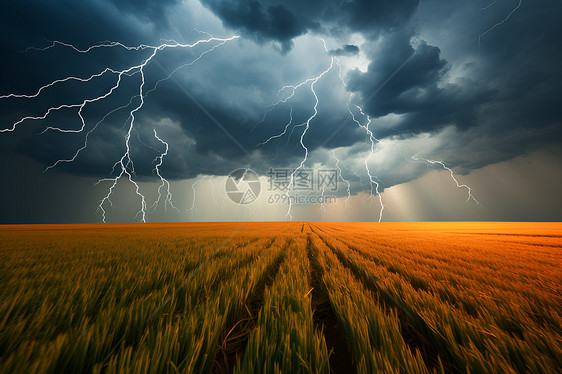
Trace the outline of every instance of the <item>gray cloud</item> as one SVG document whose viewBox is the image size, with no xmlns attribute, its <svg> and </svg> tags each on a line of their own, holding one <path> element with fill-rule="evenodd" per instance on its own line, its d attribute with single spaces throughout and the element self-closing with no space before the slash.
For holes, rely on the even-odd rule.
<svg viewBox="0 0 562 374">
<path fill-rule="evenodd" d="M 235 29 L 242 30 L 247 34 L 252 36 L 259 41 L 264 40 L 272 40 L 280 42 L 285 53 L 292 48 L 293 44 L 292 39 L 298 36 L 305 34 L 309 29 L 318 27 L 318 25 L 311 22 L 306 19 L 295 14 L 282 4 L 270 5 L 262 5 L 262 3 L 256 0 L 243 1 L 243 2 L 227 0 L 208 0 L 203 2 L 218 15 L 227 26 Z"/>
<path fill-rule="evenodd" d="M 365 134 L 350 118 L 346 106 L 349 93 L 373 120 L 371 127 L 379 139 L 403 142 L 427 133 L 440 143 L 431 147 L 432 156 L 446 159 L 464 173 L 562 140 L 562 108 L 557 104 L 562 94 L 562 50 L 556 48 L 561 30 L 562 6 L 552 1 L 526 2 L 507 22 L 484 36 L 477 52 L 478 36 L 505 17 L 509 1 L 482 12 L 477 4 L 461 2 L 420 1 L 251 1 L 203 0 L 202 5 L 194 2 L 114 0 L 48 3 L 36 0 L 0 4 L 0 20 L 5 31 L 0 35 L 1 69 L 0 94 L 11 92 L 34 92 L 41 85 L 67 75 L 87 76 L 107 65 L 120 69 L 146 55 L 115 49 L 98 51 L 86 57 L 61 46 L 44 52 L 20 52 L 28 46 L 46 46 L 49 40 L 62 40 L 84 47 L 101 40 L 119 40 L 127 44 L 156 43 L 163 37 L 192 41 L 201 36 L 192 30 L 191 18 L 183 24 L 173 15 L 204 12 L 217 36 L 240 32 L 242 38 L 206 55 L 203 61 L 177 73 L 174 81 L 165 82 L 149 97 L 139 113 L 131 148 L 139 179 L 153 179 L 153 161 L 163 147 L 152 135 L 155 128 L 169 141 L 171 150 L 163 168 L 168 178 L 181 179 L 203 174 L 224 175 L 235 167 L 248 165 L 260 170 L 299 163 L 304 152 L 298 140 L 304 127 L 296 128 L 290 140 L 287 136 L 258 147 L 269 136 L 282 132 L 288 121 L 291 103 L 295 125 L 304 122 L 312 113 L 313 97 L 309 87 L 298 92 L 290 103 L 276 106 L 259 126 L 252 130 L 270 104 L 276 102 L 278 88 L 314 76 L 328 67 L 331 56 L 340 56 L 342 61 L 365 62 L 364 66 L 345 73 L 347 90 L 341 85 L 336 68 L 315 85 L 320 101 L 317 114 L 305 138 L 313 160 L 333 148 L 348 149 L 348 161 L 363 162 L 357 155 L 365 150 Z M 71 129 L 80 125 L 75 111 L 63 111 L 42 122 L 27 122 L 14 134 L 0 134 L 0 147 L 7 153 L 29 156 L 44 166 L 74 154 L 84 136 L 55 133 L 39 134 L 46 125 L 55 123 Z M 58 172 L 99 178 L 107 175 L 123 151 L 123 127 L 128 117 L 125 111 L 111 115 L 91 137 L 91 146 L 73 163 L 60 166 Z M 68 85 L 53 89 L 37 100 L 0 100 L 0 121 L 4 127 L 25 115 L 38 115 L 55 103 L 97 95 L 112 83 L 109 77 L 88 85 Z M 180 65 L 192 60 L 204 49 L 189 51 L 166 51 L 147 67 L 147 87 Z M 127 79 L 118 94 L 83 111 L 90 127 L 108 111 L 128 102 L 135 89 L 139 76 Z M 386 188 L 416 178 L 420 173 L 403 164 L 404 158 L 393 152 L 392 168 L 378 170 Z M 316 36 L 327 38 L 330 52 L 326 54 Z M 230 132 L 228 136 L 214 123 L 214 119 Z M 232 141 L 233 136 L 246 151 Z M 365 186 L 358 182 L 356 192 Z"/>
<path fill-rule="evenodd" d="M 283 51 L 287 52 L 292 46 L 292 39 L 309 31 L 316 31 L 329 30 L 334 33 L 339 33 L 346 30 L 371 32 L 373 30 L 381 30 L 403 26 L 417 9 L 420 0 L 403 0 L 399 1 L 383 0 L 363 0 L 342 2 L 334 0 L 326 1 L 299 1 L 253 0 L 242 2 L 230 0 L 203 0 L 203 3 L 219 16 L 226 26 L 241 31 L 261 41 L 273 40 L 281 43 Z"/>
<path fill-rule="evenodd" d="M 341 48 L 334 49 L 329 51 L 330 54 L 336 56 L 341 56 L 348 55 L 346 56 L 352 55 L 356 55 L 359 53 L 359 49 L 360 48 L 355 45 L 350 44 L 346 44 Z"/>
</svg>

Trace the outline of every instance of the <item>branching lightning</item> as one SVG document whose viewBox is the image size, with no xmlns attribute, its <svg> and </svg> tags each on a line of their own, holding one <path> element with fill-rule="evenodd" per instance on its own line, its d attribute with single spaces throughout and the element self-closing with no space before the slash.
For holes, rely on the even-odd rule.
<svg viewBox="0 0 562 374">
<path fill-rule="evenodd" d="M 334 65 L 334 58 L 332 55 L 329 67 L 317 76 L 313 78 L 310 78 L 302 82 L 295 86 L 284 86 L 279 92 L 289 89 L 291 90 L 291 94 L 286 100 L 294 95 L 296 90 L 309 82 L 310 82 L 310 89 L 313 94 L 314 98 L 313 114 L 303 123 L 305 127 L 300 137 L 300 144 L 305 152 L 303 159 L 297 168 L 292 171 L 286 195 L 288 200 L 288 209 L 286 215 L 288 217 L 292 220 L 292 216 L 291 212 L 292 206 L 292 202 L 290 198 L 290 191 L 294 183 L 295 173 L 303 167 L 308 157 L 308 149 L 303 141 L 310 127 L 310 122 L 315 118 L 318 113 L 318 108 L 319 100 L 314 87 L 318 80 L 330 71 Z M 324 40 L 323 39 L 324 47 L 327 52 L 327 48 Z"/>
<path fill-rule="evenodd" d="M 348 110 L 351 116 L 353 121 L 360 127 L 365 130 L 369 138 L 370 144 L 370 151 L 364 162 L 366 172 L 369 178 L 369 182 L 371 187 L 371 195 L 373 195 L 373 191 L 378 196 L 380 205 L 379 217 L 378 222 L 381 222 L 384 209 L 383 201 L 379 189 L 380 185 L 375 176 L 371 172 L 369 166 L 369 162 L 375 150 L 375 144 L 381 142 L 374 135 L 372 131 L 370 130 L 371 118 L 363 112 L 362 108 L 357 105 L 356 106 L 362 117 L 366 118 L 366 124 L 363 125 L 355 116 L 355 114 L 348 105 Z"/>
<path fill-rule="evenodd" d="M 519 0 L 519 1 L 516 7 L 510 11 L 506 17 L 499 22 L 495 24 L 490 28 L 485 31 L 478 36 L 478 42 L 477 51 L 481 50 L 480 49 L 481 43 L 482 38 L 486 35 L 491 32 L 498 27 L 502 25 L 510 19 L 510 18 L 522 5 L 523 0 Z M 491 6 L 496 3 L 497 0 L 484 8 L 480 10 L 484 10 L 487 9 Z"/>
<path fill-rule="evenodd" d="M 294 180 L 296 172 L 303 168 L 308 156 L 309 150 L 305 144 L 304 139 L 310 127 L 311 121 L 315 118 L 318 113 L 318 109 L 319 99 L 315 89 L 315 84 L 333 68 L 334 64 L 334 57 L 332 56 L 328 67 L 318 75 L 304 80 L 294 85 L 286 85 L 279 89 L 277 94 L 278 98 L 282 93 L 288 92 L 287 96 L 281 99 L 274 104 L 269 106 L 262 119 L 254 127 L 252 131 L 260 124 L 264 122 L 269 112 L 282 103 L 286 103 L 295 96 L 297 90 L 303 87 L 309 87 L 314 98 L 313 113 L 303 122 L 292 127 L 291 135 L 296 127 L 305 127 L 299 139 L 299 143 L 305 152 L 304 156 L 298 167 L 292 170 L 290 177 L 286 195 L 288 203 L 288 209 L 285 217 L 292 221 L 292 202 L 290 196 L 290 191 L 294 184 Z M 264 145 L 273 140 L 281 137 L 285 135 L 290 127 L 293 123 L 293 109 L 291 105 L 290 109 L 289 120 L 281 133 L 272 136 L 257 145 Z M 322 41 L 327 52 L 327 48 L 324 39 Z"/>
<path fill-rule="evenodd" d="M 352 95 L 350 92 L 347 107 L 349 113 L 353 121 L 361 128 L 365 131 L 369 138 L 370 144 L 370 152 L 364 162 L 366 172 L 369 178 L 370 190 L 372 196 L 374 191 L 377 197 L 378 196 L 380 206 L 378 222 L 381 222 L 384 209 L 383 201 L 379 189 L 380 185 L 375 176 L 371 172 L 369 166 L 369 162 L 375 150 L 375 144 L 381 142 L 374 135 L 370 128 L 371 120 L 370 116 L 366 115 L 361 107 L 357 105 L 355 105 L 363 118 L 366 118 L 366 124 L 362 124 L 356 117 L 354 112 L 351 108 L 351 103 Z M 335 59 L 339 69 L 338 75 L 344 87 L 348 87 L 342 75 L 342 68 L 338 58 Z"/>
<path fill-rule="evenodd" d="M 172 199 L 172 195 L 170 191 L 170 185 L 169 181 L 162 176 L 160 172 L 160 167 L 162 166 L 164 157 L 168 154 L 169 148 L 169 144 L 160 138 L 157 133 L 155 129 L 153 129 L 155 138 L 159 141 L 165 146 L 165 150 L 158 156 L 154 159 L 153 163 L 156 162 L 154 170 L 156 174 L 160 179 L 161 183 L 158 189 L 158 197 L 152 206 L 152 209 L 156 209 L 162 197 L 162 188 L 165 188 L 166 196 L 164 200 L 164 205 L 165 211 L 169 206 L 179 212 L 179 210 L 173 203 Z"/>
<path fill-rule="evenodd" d="M 272 136 L 263 142 L 259 143 L 258 146 L 264 145 L 274 139 L 279 138 L 285 135 L 288 129 L 291 125 L 293 121 L 293 110 L 292 106 L 290 107 L 289 120 L 284 129 L 281 133 Z"/>
<path fill-rule="evenodd" d="M 197 199 L 196 195 L 197 189 L 204 180 L 208 178 L 208 177 L 209 176 L 205 175 L 201 177 L 197 176 L 194 181 L 191 185 L 192 193 L 192 203 L 188 211 L 192 213 L 195 212 L 196 208 Z"/>
<path fill-rule="evenodd" d="M 39 88 L 34 94 L 20 94 L 12 93 L 0 96 L 0 99 L 35 99 L 41 96 L 43 92 L 54 86 L 70 82 L 88 83 L 98 78 L 109 75 L 116 75 L 115 82 L 111 88 L 101 95 L 85 99 L 78 103 L 65 103 L 48 108 L 42 115 L 34 116 L 26 116 L 18 120 L 6 128 L 0 129 L 0 133 L 13 132 L 24 122 L 45 120 L 53 113 L 63 109 L 76 109 L 80 122 L 80 127 L 76 129 L 69 129 L 58 126 L 47 126 L 43 132 L 50 131 L 55 131 L 63 133 L 85 133 L 84 142 L 71 158 L 61 159 L 46 167 L 45 171 L 53 168 L 62 163 L 69 163 L 75 161 L 82 151 L 87 148 L 90 135 L 113 113 L 131 107 L 134 101 L 139 101 L 130 111 L 125 124 L 126 132 L 124 138 L 125 150 L 118 161 L 114 163 L 111 174 L 118 174 L 114 177 L 102 178 L 96 184 L 104 182 L 111 182 L 107 192 L 100 202 L 98 208 L 101 212 L 102 220 L 106 223 L 106 204 L 112 205 L 111 197 L 120 179 L 125 178 L 134 186 L 136 194 L 140 201 L 140 208 L 137 214 L 142 222 L 146 222 L 147 208 L 146 198 L 135 179 L 135 170 L 133 160 L 131 156 L 131 136 L 135 128 L 135 116 L 143 107 L 146 96 L 156 89 L 160 83 L 172 77 L 176 72 L 197 62 L 207 54 L 230 41 L 237 39 L 239 35 L 226 38 L 217 38 L 207 33 L 201 33 L 206 37 L 190 44 L 177 42 L 173 40 L 162 40 L 159 45 L 140 44 L 135 46 L 128 46 L 122 43 L 113 41 L 106 41 L 81 49 L 71 44 L 59 41 L 53 41 L 47 46 L 42 48 L 30 47 L 24 52 L 35 51 L 43 52 L 56 47 L 62 47 L 69 48 L 80 54 L 87 54 L 95 49 L 112 48 L 121 48 L 127 51 L 148 51 L 149 55 L 138 63 L 121 70 L 106 67 L 101 71 L 86 77 L 70 76 L 55 80 Z M 201 45 L 206 45 L 216 43 L 204 51 L 191 61 L 176 68 L 164 78 L 159 80 L 151 89 L 145 90 L 146 82 L 145 69 L 158 53 L 166 49 L 176 48 L 191 49 Z M 87 125 L 83 113 L 88 104 L 101 101 L 107 98 L 120 88 L 124 78 L 140 75 L 140 81 L 137 94 L 131 97 L 129 103 L 106 113 L 90 130 L 86 131 Z M 161 183 L 158 189 L 158 198 L 152 206 L 155 210 L 162 199 L 165 208 L 170 207 L 177 209 L 173 204 L 169 181 L 162 176 L 161 169 L 164 157 L 168 154 L 169 146 L 154 130 L 154 138 L 165 147 L 165 151 L 155 158 L 156 165 L 155 172 Z"/>
<path fill-rule="evenodd" d="M 338 75 L 343 87 L 348 87 L 342 75 L 342 67 L 337 57 L 331 56 L 330 66 L 317 76 L 305 80 L 297 84 L 284 86 L 278 92 L 278 97 L 284 92 L 288 92 L 287 96 L 270 106 L 262 119 L 256 126 L 265 121 L 266 115 L 281 103 L 287 103 L 295 94 L 299 88 L 310 85 L 310 89 L 314 97 L 313 113 L 306 121 L 297 125 L 293 125 L 293 111 L 292 107 L 289 115 L 289 119 L 282 132 L 272 136 L 258 145 L 264 145 L 273 140 L 284 136 L 292 125 L 289 137 L 296 128 L 304 127 L 300 137 L 299 142 L 304 151 L 304 156 L 297 168 L 295 168 L 291 174 L 289 185 L 286 195 L 289 205 L 285 218 L 293 219 L 291 212 L 292 207 L 289 193 L 294 182 L 295 173 L 302 168 L 307 160 L 309 151 L 304 141 L 311 122 L 318 113 L 319 98 L 315 90 L 315 84 L 337 64 L 339 70 Z M 352 103 L 352 95 L 350 91 L 348 99 L 347 108 L 353 122 L 367 134 L 370 144 L 370 148 L 367 156 L 364 160 L 364 169 L 369 179 L 371 196 L 377 196 L 380 207 L 378 214 L 378 221 L 381 222 L 385 207 L 383 201 L 380 189 L 380 182 L 371 169 L 369 164 L 375 152 L 376 145 L 381 142 L 374 134 L 371 128 L 372 120 L 369 115 L 365 113 L 361 106 Z M 414 156 L 414 160 L 423 160 L 432 164 L 437 164 L 449 171 L 450 175 L 457 187 L 466 189 L 468 193 L 467 202 L 472 200 L 479 205 L 478 201 L 473 195 L 470 187 L 459 183 L 451 169 L 446 166 L 443 162 L 418 158 Z M 334 149 L 331 154 L 336 161 L 336 167 L 339 173 L 339 178 L 347 184 L 347 192 L 346 205 L 351 197 L 350 182 L 343 178 L 339 164 L 340 160 L 336 156 Z M 411 60 L 414 55 L 412 55 L 394 71 L 390 77 L 380 85 L 375 94 Z M 325 51 L 329 53 L 324 40 L 322 40 Z M 322 189 L 322 197 L 325 189 Z M 321 205 L 322 211 L 325 206 Z"/>
<path fill-rule="evenodd" d="M 311 121 L 315 118 L 318 113 L 319 98 L 314 88 L 316 83 L 325 75 L 337 64 L 339 71 L 339 77 L 344 87 L 348 87 L 342 76 L 342 69 L 338 58 L 332 55 L 330 61 L 329 67 L 317 76 L 305 80 L 295 85 L 287 85 L 282 87 L 278 92 L 278 97 L 284 92 L 290 92 L 287 96 L 269 107 L 261 121 L 258 122 L 254 128 L 265 120 L 268 113 L 281 103 L 286 103 L 293 97 L 299 88 L 310 85 L 311 91 L 314 97 L 313 114 L 305 121 L 292 127 L 289 137 L 297 127 L 305 127 L 300 137 L 299 142 L 305 153 L 303 158 L 297 168 L 293 169 L 286 195 L 289 203 L 287 212 L 285 217 L 291 220 L 293 218 L 291 213 L 292 207 L 290 196 L 290 190 L 294 183 L 294 177 L 296 172 L 304 167 L 304 165 L 307 160 L 309 151 L 303 140 L 309 129 Z M 365 130 L 369 138 L 371 145 L 369 156 L 365 160 L 365 169 L 369 177 L 369 181 L 371 188 L 371 194 L 377 195 L 379 199 L 380 207 L 378 222 L 381 221 L 384 208 L 382 197 L 379 190 L 380 185 L 376 178 L 372 173 L 369 166 L 369 162 L 375 150 L 375 144 L 379 142 L 369 127 L 371 120 L 368 116 L 364 114 L 362 108 L 356 105 L 362 116 L 367 118 L 367 123 L 364 125 L 357 119 L 350 107 L 351 99 L 351 92 L 347 108 L 354 122 L 360 127 Z M 286 134 L 289 128 L 293 123 L 292 107 L 291 106 L 290 119 L 283 131 L 267 139 L 258 145 L 263 145 Z M 320 39 L 327 54 L 330 54 L 324 39 Z M 349 183 L 346 179 L 348 186 L 348 197 L 346 203 L 350 200 L 350 188 Z M 339 169 L 339 161 L 336 157 L 338 169 Z"/>
<path fill-rule="evenodd" d="M 348 205 L 349 201 L 351 197 L 351 189 L 350 191 L 351 186 L 349 181 L 343 177 L 342 171 L 339 165 L 340 164 L 340 160 L 336 157 L 335 150 L 334 148 L 332 151 L 332 155 L 335 160 L 336 160 L 336 164 L 335 165 L 337 169 L 338 175 L 342 182 L 346 183 L 347 187 L 347 196 L 345 200 L 346 208 Z"/>
<path fill-rule="evenodd" d="M 456 178 L 452 170 L 448 167 L 441 161 L 422 158 L 417 157 L 417 155 L 412 157 L 412 159 L 418 161 L 424 161 L 433 165 L 440 165 L 443 169 L 447 170 L 450 174 L 451 179 L 455 182 L 457 188 L 463 188 L 467 190 L 467 195 L 466 204 L 472 199 L 479 207 L 481 203 L 472 195 L 472 189 L 468 185 L 464 184 L 460 184 Z"/>
</svg>

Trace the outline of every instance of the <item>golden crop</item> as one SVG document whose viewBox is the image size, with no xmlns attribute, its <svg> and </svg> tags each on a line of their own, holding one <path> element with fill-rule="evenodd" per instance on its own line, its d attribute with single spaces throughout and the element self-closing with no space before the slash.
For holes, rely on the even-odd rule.
<svg viewBox="0 0 562 374">
<path fill-rule="evenodd" d="M 284 223 L 227 223 L 0 226 L 0 372 L 68 373 L 198 373 L 202 372 L 279 373 L 381 372 L 386 373 L 458 372 L 463 373 L 559 373 L 562 366 L 562 299 L 561 295 L 562 223 L 308 223 L 288 222 Z"/>
</svg>

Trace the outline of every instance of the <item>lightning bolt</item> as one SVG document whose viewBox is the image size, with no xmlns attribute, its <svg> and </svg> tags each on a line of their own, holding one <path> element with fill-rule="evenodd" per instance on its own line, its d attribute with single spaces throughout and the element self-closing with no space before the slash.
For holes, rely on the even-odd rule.
<svg viewBox="0 0 562 374">
<path fill-rule="evenodd" d="M 266 144 L 272 140 L 278 138 L 279 138 L 285 135 L 288 129 L 291 125 L 293 121 L 293 108 L 292 106 L 290 107 L 289 120 L 284 129 L 281 133 L 272 136 L 266 140 L 258 144 L 258 146 L 261 146 Z"/>
<path fill-rule="evenodd" d="M 179 213 L 179 209 L 174 205 L 172 199 L 172 195 L 170 191 L 170 185 L 169 181 L 162 176 L 160 172 L 160 167 L 162 166 L 164 157 L 168 154 L 169 148 L 169 144 L 163 140 L 158 136 L 157 131 L 153 128 L 155 138 L 165 146 L 165 150 L 158 156 L 154 159 L 153 163 L 157 162 L 154 170 L 159 178 L 161 183 L 158 189 L 158 197 L 152 206 L 152 209 L 155 211 L 162 197 L 161 189 L 165 187 L 166 195 L 164 202 L 164 207 L 166 211 L 168 206 L 169 206 Z"/>
<path fill-rule="evenodd" d="M 333 157 L 336 161 L 335 165 L 337 169 L 339 177 L 341 181 L 346 183 L 347 187 L 347 197 L 345 200 L 345 204 L 347 208 L 348 204 L 351 197 L 350 186 L 350 182 L 346 179 L 343 176 L 342 170 L 341 169 L 339 165 L 340 161 L 337 156 L 336 158 L 335 149 L 332 149 L 332 155 Z"/>
<path fill-rule="evenodd" d="M 370 128 L 371 120 L 370 116 L 366 115 L 363 110 L 359 105 L 355 105 L 363 118 L 366 118 L 367 122 L 363 125 L 356 117 L 354 111 L 352 111 L 351 106 L 352 93 L 349 94 L 347 108 L 352 119 L 358 126 L 364 130 L 368 136 L 370 143 L 370 151 L 364 162 L 365 170 L 368 176 L 371 190 L 370 191 L 372 196 L 374 191 L 376 196 L 378 196 L 380 207 L 378 219 L 378 222 L 381 222 L 384 209 L 384 204 L 379 189 L 380 185 L 376 177 L 372 174 L 369 166 L 369 162 L 375 150 L 376 143 L 380 143 L 380 140 L 376 138 Z M 344 87 L 347 88 L 347 84 L 343 78 L 342 73 L 342 68 L 338 58 L 335 59 L 339 69 L 338 75 Z"/>
<path fill-rule="evenodd" d="M 191 207 L 187 210 L 193 213 L 195 211 L 196 207 L 197 198 L 196 197 L 196 193 L 197 189 L 199 186 L 203 181 L 204 180 L 208 178 L 208 176 L 204 176 L 200 178 L 198 176 L 192 184 L 191 183 L 192 193 L 192 202 Z"/>
<path fill-rule="evenodd" d="M 373 189 L 376 196 L 378 196 L 380 206 L 378 222 L 381 222 L 384 209 L 383 201 L 379 189 L 380 185 L 376 177 L 372 174 L 369 166 L 369 162 L 371 158 L 374 153 L 376 144 L 381 141 L 375 137 L 373 133 L 370 129 L 371 120 L 370 116 L 366 115 L 365 114 L 360 106 L 356 105 L 356 106 L 360 113 L 367 121 L 364 125 L 356 118 L 354 113 L 348 105 L 348 110 L 353 120 L 360 128 L 364 129 L 367 134 L 369 138 L 370 144 L 370 151 L 368 155 L 364 161 L 365 170 L 368 176 L 371 189 L 371 195 L 373 195 Z"/>
<path fill-rule="evenodd" d="M 112 114 L 123 109 L 130 108 L 134 101 L 138 101 L 130 111 L 123 127 L 127 129 L 124 138 L 125 151 L 112 167 L 111 175 L 117 173 L 115 177 L 101 178 L 95 185 L 105 182 L 111 182 L 107 192 L 100 202 L 97 208 L 101 211 L 102 221 L 106 223 L 106 204 L 112 205 L 111 197 L 120 179 L 127 179 L 135 187 L 135 193 L 140 200 L 140 208 L 136 216 L 140 216 L 141 222 L 146 222 L 147 208 L 145 195 L 141 192 L 140 187 L 134 178 L 135 174 L 134 164 L 131 155 L 131 136 L 135 128 L 135 115 L 142 109 L 147 95 L 156 90 L 160 83 L 172 77 L 177 71 L 192 65 L 209 53 L 240 36 L 232 36 L 228 38 L 216 38 L 209 34 L 197 31 L 206 37 L 191 43 L 182 43 L 172 40 L 161 40 L 159 45 L 140 44 L 135 46 L 130 46 L 114 41 L 106 41 L 81 49 L 71 44 L 60 41 L 52 41 L 48 46 L 41 48 L 33 47 L 27 48 L 24 52 L 35 51 L 43 52 L 56 47 L 62 47 L 69 48 L 80 54 L 87 54 L 95 49 L 112 48 L 119 48 L 129 51 L 148 51 L 149 55 L 138 63 L 119 70 L 107 67 L 101 71 L 86 77 L 70 76 L 55 80 L 39 88 L 34 94 L 19 94 L 13 93 L 1 95 L 0 99 L 34 99 L 40 97 L 44 91 L 55 86 L 73 81 L 83 83 L 87 83 L 104 76 L 111 75 L 116 75 L 115 82 L 111 88 L 101 95 L 85 99 L 79 103 L 65 103 L 48 108 L 42 115 L 34 116 L 25 116 L 6 128 L 0 129 L 0 133 L 13 132 L 25 121 L 41 121 L 46 119 L 53 113 L 63 109 L 77 109 L 77 114 L 80 120 L 80 129 L 67 129 L 57 126 L 47 126 L 42 133 L 49 131 L 56 131 L 62 133 L 85 133 L 84 142 L 71 158 L 61 159 L 46 167 L 45 171 L 53 168 L 62 163 L 69 163 L 75 161 L 82 151 L 87 148 L 90 135 Z M 216 43 L 190 62 L 179 66 L 164 78 L 157 81 L 151 89 L 145 90 L 146 82 L 145 69 L 160 51 L 174 48 L 191 49 L 201 45 Z M 85 131 L 88 126 L 82 112 L 89 104 L 101 101 L 111 96 L 121 85 L 124 79 L 140 74 L 140 81 L 137 94 L 131 97 L 129 103 L 125 105 L 112 110 L 103 116 L 89 131 Z M 164 178 L 160 171 L 164 158 L 168 153 L 169 147 L 168 143 L 161 139 L 154 129 L 154 137 L 165 146 L 165 151 L 155 158 L 156 165 L 155 171 L 161 183 L 158 189 L 158 198 L 152 206 L 155 210 L 163 196 L 163 188 L 165 192 L 164 207 L 171 207 L 177 209 L 173 204 L 169 181 Z"/>
<path fill-rule="evenodd" d="M 424 161 L 433 165 L 440 165 L 443 169 L 447 170 L 450 174 L 451 179 L 455 182 L 457 188 L 463 188 L 467 190 L 467 197 L 466 204 L 472 199 L 479 207 L 481 203 L 472 195 L 472 189 L 468 185 L 464 184 L 460 184 L 456 178 L 452 170 L 448 167 L 442 161 L 425 159 L 426 158 L 420 158 L 416 156 L 412 156 L 412 159 L 418 161 Z"/>
<path fill-rule="evenodd" d="M 481 8 L 480 11 L 483 11 L 488 9 L 498 2 L 498 0 L 495 0 L 486 6 Z"/>
<path fill-rule="evenodd" d="M 294 178 L 295 174 L 298 170 L 303 168 L 308 156 L 309 151 L 303 141 L 310 127 L 310 122 L 315 118 L 318 113 L 318 109 L 319 99 L 314 88 L 315 84 L 334 67 L 334 58 L 332 55 L 329 67 L 314 78 L 310 78 L 302 82 L 295 86 L 285 86 L 278 91 L 281 92 L 287 89 L 291 90 L 291 93 L 287 99 L 293 97 L 297 89 L 309 83 L 310 83 L 310 89 L 314 97 L 313 113 L 306 121 L 302 123 L 305 127 L 300 137 L 300 144 L 305 152 L 304 156 L 297 168 L 292 171 L 289 182 L 286 194 L 288 201 L 288 209 L 285 217 L 289 217 L 290 221 L 293 218 L 291 213 L 292 207 L 292 203 L 290 197 L 290 191 L 294 183 Z M 325 41 L 321 39 L 327 53 L 328 51 Z"/>
<path fill-rule="evenodd" d="M 287 85 L 278 90 L 277 97 L 286 92 L 286 97 L 280 99 L 274 104 L 270 105 L 263 118 L 254 127 L 265 121 L 267 114 L 280 104 L 288 102 L 295 94 L 298 89 L 309 85 L 314 98 L 313 113 L 306 121 L 292 127 L 289 138 L 297 127 L 305 127 L 300 136 L 299 142 L 305 153 L 303 158 L 297 168 L 293 169 L 290 179 L 286 194 L 288 202 L 288 209 L 285 217 L 292 221 L 292 203 L 290 197 L 290 191 L 294 183 L 294 178 L 297 171 L 303 168 L 308 156 L 309 150 L 303 141 L 310 127 L 310 123 L 318 113 L 318 109 L 319 99 L 314 87 L 317 82 L 333 68 L 335 64 L 339 67 L 339 77 L 344 87 L 348 87 L 342 76 L 342 68 L 339 60 L 336 56 L 331 56 L 329 67 L 316 76 L 304 80 L 294 85 Z M 354 112 L 350 109 L 351 96 L 350 92 L 347 108 L 354 122 L 360 127 L 365 130 L 369 138 L 371 145 L 370 152 L 364 163 L 371 188 L 371 194 L 379 197 L 380 208 L 378 221 L 381 222 L 384 209 L 382 197 L 379 191 L 380 184 L 370 170 L 369 163 L 375 148 L 375 144 L 379 142 L 369 127 L 371 120 L 369 116 L 365 115 L 361 107 L 357 106 L 362 116 L 367 117 L 367 123 L 364 125 L 356 118 Z M 289 128 L 293 123 L 292 108 L 291 106 L 290 118 L 283 131 L 270 137 L 258 145 L 263 145 L 286 134 Z M 320 39 L 327 54 L 330 54 L 324 39 Z M 348 202 L 350 194 L 349 182 L 347 180 L 348 186 Z M 408 59 L 400 68 L 410 60 Z M 337 164 L 339 170 L 339 159 Z"/>
<path fill-rule="evenodd" d="M 510 11 L 508 15 L 502 20 L 493 25 L 493 26 L 482 33 L 478 36 L 478 42 L 477 51 L 479 52 L 481 44 L 481 40 L 484 36 L 503 24 L 508 21 L 511 16 L 521 7 L 523 0 L 519 0 L 519 1 L 516 7 Z M 488 8 L 494 4 L 497 0 L 488 6 L 482 9 L 483 10 Z"/>
<path fill-rule="evenodd" d="M 318 109 L 319 99 L 315 89 L 315 84 L 333 68 L 334 64 L 334 57 L 332 56 L 328 67 L 318 75 L 304 80 L 294 85 L 286 85 L 280 88 L 277 94 L 279 98 L 283 92 L 286 96 L 280 99 L 275 103 L 269 106 L 262 119 L 254 127 L 251 132 L 260 124 L 264 122 L 268 114 L 279 105 L 285 103 L 292 99 L 298 90 L 303 87 L 309 87 L 314 98 L 313 113 L 303 122 L 292 127 L 291 135 L 296 127 L 305 127 L 299 139 L 299 142 L 305 153 L 298 167 L 292 170 L 290 177 L 286 195 L 288 203 L 288 209 L 284 218 L 292 220 L 292 202 L 290 198 L 290 191 L 294 184 L 295 175 L 304 165 L 307 160 L 309 151 L 305 144 L 304 139 L 310 127 L 311 121 L 315 118 L 318 113 Z M 284 130 L 278 134 L 272 136 L 257 145 L 259 146 L 264 145 L 275 139 L 279 138 L 285 135 L 290 127 L 293 123 L 293 108 L 290 106 L 289 120 L 284 128 Z M 321 39 L 324 45 L 326 52 L 328 51 L 325 41 Z"/>
</svg>

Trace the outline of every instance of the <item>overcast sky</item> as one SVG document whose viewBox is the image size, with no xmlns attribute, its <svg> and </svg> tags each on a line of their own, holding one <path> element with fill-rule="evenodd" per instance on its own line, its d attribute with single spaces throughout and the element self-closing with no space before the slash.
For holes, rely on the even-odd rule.
<svg viewBox="0 0 562 374">
<path fill-rule="evenodd" d="M 0 72 L 0 130 L 0 146 L 2 173 L 0 222 L 101 222 L 104 209 L 106 221 L 151 221 L 279 219 L 378 220 L 381 208 L 375 185 L 386 203 L 381 220 L 561 220 L 559 191 L 562 155 L 562 48 L 562 2 L 555 0 L 320 1 L 133 0 L 35 1 L 25 0 L 0 4 Z M 341 169 L 337 190 L 324 192 L 337 198 L 336 204 L 295 206 L 287 216 L 287 205 L 268 203 L 268 169 L 294 169 L 301 165 L 305 170 Z M 244 207 L 231 202 L 224 190 L 226 176 L 236 168 L 252 168 L 262 179 L 260 197 Z M 166 183 L 160 204 L 154 206 L 161 182 L 158 173 L 169 181 L 175 208 L 166 205 Z M 122 158 L 135 164 L 124 164 L 136 189 L 125 172 L 113 190 L 111 181 L 94 182 L 120 176 Z M 459 187 L 442 165 L 424 160 L 441 161 L 454 172 L 460 185 L 469 185 L 474 199 L 467 200 L 468 188 Z M 137 49 L 107 46 L 79 52 L 112 40 Z M 100 74 L 88 81 L 72 79 L 49 86 L 35 95 L 41 87 L 70 76 L 83 79 Z M 63 162 L 43 172 L 58 160 L 69 160 L 88 140 L 88 144 L 72 162 Z M 191 44 L 203 40 L 194 47 L 172 47 L 174 43 Z M 123 75 L 115 73 L 147 63 Z M 19 121 L 27 116 L 45 118 Z M 34 97 L 8 97 L 12 93 Z M 102 200 L 111 191 L 111 202 Z M 169 45 L 158 50 L 150 46 Z"/>
</svg>

